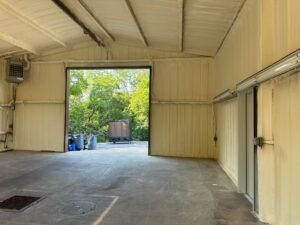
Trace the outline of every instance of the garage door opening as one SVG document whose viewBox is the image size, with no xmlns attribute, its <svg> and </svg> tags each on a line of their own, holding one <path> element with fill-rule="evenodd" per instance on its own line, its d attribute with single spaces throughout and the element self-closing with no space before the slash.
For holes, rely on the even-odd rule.
<svg viewBox="0 0 300 225">
<path fill-rule="evenodd" d="M 140 68 L 67 68 L 66 109 L 66 138 L 65 151 L 102 150 L 116 150 L 129 149 L 148 152 L 150 129 L 149 123 L 150 107 L 150 81 L 151 71 L 150 67 L 144 67 Z"/>
</svg>

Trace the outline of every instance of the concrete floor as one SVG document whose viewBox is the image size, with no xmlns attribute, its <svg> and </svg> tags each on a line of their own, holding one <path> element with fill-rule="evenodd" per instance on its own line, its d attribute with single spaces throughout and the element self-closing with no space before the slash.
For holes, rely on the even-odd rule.
<svg viewBox="0 0 300 225">
<path fill-rule="evenodd" d="M 245 198 L 241 195 L 236 193 L 233 184 L 217 164 L 211 160 L 203 160 L 151 157 L 147 157 L 147 148 L 133 147 L 126 149 L 126 145 L 120 148 L 116 148 L 112 151 L 88 151 L 60 153 L 9 152 L 0 154 L 0 201 L 14 195 L 44 196 L 41 201 L 22 212 L 12 212 L 0 211 L 0 225 L 26 225 L 30 224 L 39 225 L 117 225 L 260 225 L 251 213 L 250 206 Z"/>
<path fill-rule="evenodd" d="M 147 151 L 148 146 L 148 142 L 146 141 L 132 141 L 130 144 L 126 143 L 117 143 L 115 144 L 107 142 L 105 143 L 97 143 L 97 150 L 110 150 L 114 149 L 123 150 L 138 150 L 138 149 L 142 150 Z"/>
</svg>

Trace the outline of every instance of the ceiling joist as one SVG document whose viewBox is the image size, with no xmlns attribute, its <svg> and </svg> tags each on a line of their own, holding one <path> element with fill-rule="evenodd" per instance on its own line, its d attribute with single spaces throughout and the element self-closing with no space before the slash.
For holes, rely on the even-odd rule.
<svg viewBox="0 0 300 225">
<path fill-rule="evenodd" d="M 216 51 L 215 56 L 218 54 L 225 42 L 232 29 L 240 14 L 247 0 L 243 0 L 242 4 L 241 4 L 239 9 L 236 14 L 230 26 L 224 36 L 223 39 L 222 39 L 220 44 Z"/>
<path fill-rule="evenodd" d="M 11 36 L 4 33 L 0 32 L 0 39 L 12 45 L 23 49 L 34 54 L 39 55 L 39 54 L 38 50 L 34 47 L 26 43 Z"/>
<path fill-rule="evenodd" d="M 179 51 L 182 52 L 184 47 L 184 0 L 178 0 L 179 8 L 179 26 L 178 24 L 179 28 Z"/>
<path fill-rule="evenodd" d="M 29 53 L 27 51 L 20 49 L 22 50 L 16 50 L 5 52 L 0 54 L 0 58 L 4 58 L 5 57 L 17 55 Z"/>
<path fill-rule="evenodd" d="M 38 23 L 22 13 L 22 12 L 14 7 L 10 4 L 3 0 L 0 0 L 0 7 L 15 17 L 16 17 L 28 25 L 32 27 L 45 35 L 54 41 L 63 46 L 66 47 L 66 44 L 57 37 L 53 32 L 48 29 L 45 28 L 39 24 Z"/>
<path fill-rule="evenodd" d="M 92 11 L 89 7 L 84 1 L 85 0 L 78 0 L 78 1 L 80 4 L 85 10 L 93 19 L 97 25 L 99 29 L 100 29 L 109 40 L 114 41 L 115 39 L 104 26 L 101 22 Z"/>
<path fill-rule="evenodd" d="M 135 24 L 137 27 L 139 34 L 140 38 L 145 46 L 148 47 L 148 43 L 145 37 L 144 33 L 140 24 L 136 16 L 130 3 L 130 0 L 125 0 L 126 5 L 133 19 Z"/>
<path fill-rule="evenodd" d="M 58 0 L 52 0 L 53 3 L 59 8 L 70 18 L 79 26 L 82 28 L 84 33 L 90 36 L 91 39 L 96 42 L 99 46 L 106 47 L 102 39 L 92 31 L 76 16 L 62 1 Z"/>
</svg>

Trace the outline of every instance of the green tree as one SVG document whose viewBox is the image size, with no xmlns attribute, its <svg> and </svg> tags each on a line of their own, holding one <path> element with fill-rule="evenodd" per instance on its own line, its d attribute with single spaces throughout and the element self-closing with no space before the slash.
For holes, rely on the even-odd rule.
<svg viewBox="0 0 300 225">
<path fill-rule="evenodd" d="M 85 76 L 84 75 L 84 71 L 82 70 L 71 70 L 70 73 L 70 98 L 69 105 L 70 103 L 69 118 L 69 132 L 72 133 L 83 133 L 84 131 L 85 126 L 84 119 L 86 112 L 86 103 L 84 100 L 84 94 L 86 93 L 88 86 L 88 82 Z"/>
<path fill-rule="evenodd" d="M 110 69 L 106 70 L 71 70 L 70 77 L 70 133 L 91 133 L 95 134 L 99 132 L 106 133 L 108 129 L 108 122 L 111 120 L 116 120 L 129 119 L 132 123 L 132 128 L 133 138 L 137 140 L 148 140 L 148 134 L 149 88 L 149 77 L 148 70 L 141 70 Z"/>
<path fill-rule="evenodd" d="M 107 131 L 107 125 L 110 120 L 116 120 L 125 119 L 129 117 L 125 109 L 128 103 L 129 96 L 127 92 L 124 88 L 120 88 L 123 84 L 121 83 L 125 82 L 118 76 L 115 76 L 108 72 L 107 73 L 103 73 L 99 76 L 95 76 L 93 80 L 93 84 L 91 89 L 88 104 L 89 114 L 89 118 L 93 119 L 98 121 L 98 127 L 93 127 L 102 131 Z"/>
<path fill-rule="evenodd" d="M 141 140 L 148 140 L 148 136 L 149 112 L 149 74 L 143 71 L 137 75 L 137 82 L 135 90 L 131 94 L 128 108 L 132 116 L 133 120 L 133 135 L 136 139 Z"/>
</svg>

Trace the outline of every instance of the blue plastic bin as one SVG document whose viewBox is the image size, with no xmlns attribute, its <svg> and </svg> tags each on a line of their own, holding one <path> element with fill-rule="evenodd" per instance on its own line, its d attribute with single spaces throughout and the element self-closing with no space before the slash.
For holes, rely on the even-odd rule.
<svg viewBox="0 0 300 225">
<path fill-rule="evenodd" d="M 71 144 L 69 145 L 68 146 L 68 150 L 71 151 L 76 151 L 76 145 L 75 144 Z"/>
</svg>

